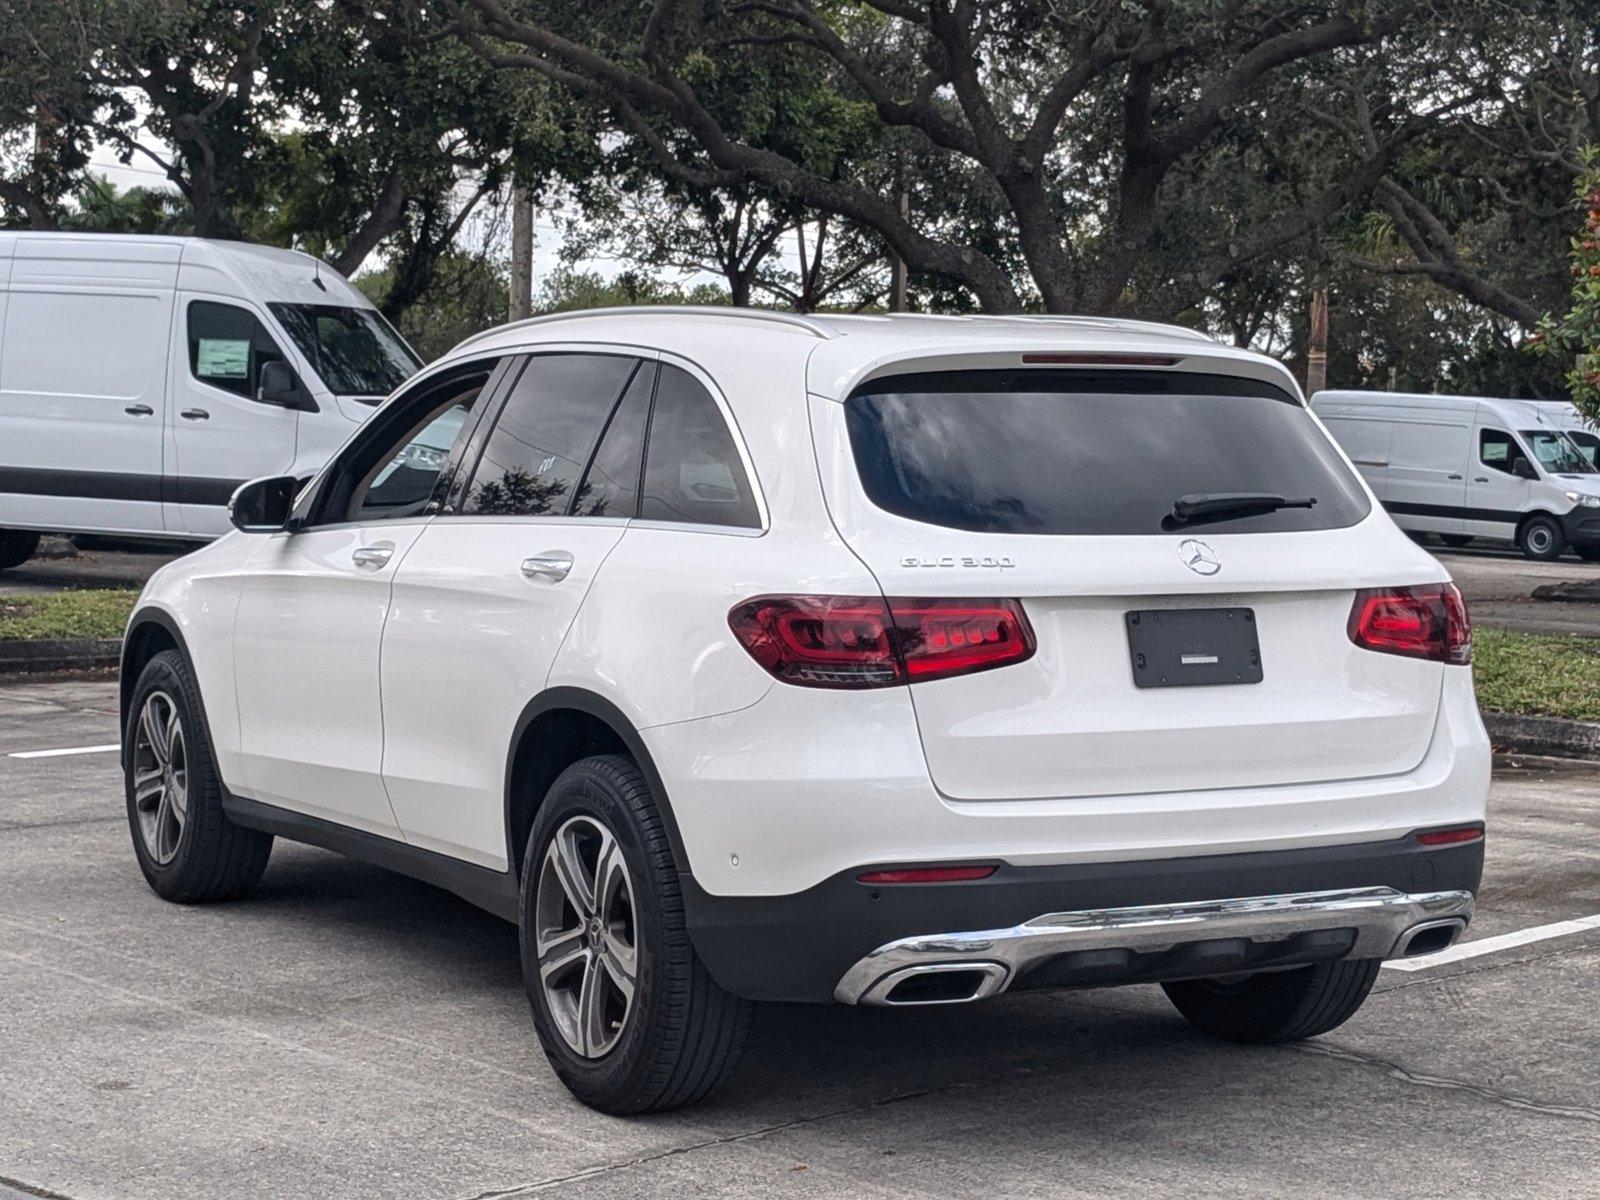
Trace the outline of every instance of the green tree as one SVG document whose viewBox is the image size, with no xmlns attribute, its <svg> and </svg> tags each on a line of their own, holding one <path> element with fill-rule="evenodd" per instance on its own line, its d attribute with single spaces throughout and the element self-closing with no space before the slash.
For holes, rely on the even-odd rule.
<svg viewBox="0 0 1600 1200">
<path fill-rule="evenodd" d="M 1566 378 L 1573 404 L 1589 418 L 1600 420 L 1600 147 L 1586 147 L 1582 153 L 1582 168 L 1574 188 L 1578 208 L 1583 213 L 1581 231 L 1571 239 L 1570 254 L 1572 284 L 1571 307 L 1559 317 L 1549 313 L 1540 322 L 1535 349 L 1544 354 L 1557 357 L 1567 367 Z"/>
</svg>

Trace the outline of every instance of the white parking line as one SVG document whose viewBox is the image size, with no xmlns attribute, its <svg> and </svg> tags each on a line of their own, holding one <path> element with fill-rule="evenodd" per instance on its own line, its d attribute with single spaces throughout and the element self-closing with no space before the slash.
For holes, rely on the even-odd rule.
<svg viewBox="0 0 1600 1200">
<path fill-rule="evenodd" d="M 120 750 L 120 744 L 99 745 L 15 752 L 9 753 L 6 757 L 18 759 L 33 759 L 59 757 L 86 754 L 106 753 Z"/>
<path fill-rule="evenodd" d="M 1535 927 L 1511 933 L 1458 944 L 1444 951 L 1411 959 L 1402 959 L 1385 962 L 1384 968 L 1403 971 L 1418 971 L 1554 938 L 1600 928 L 1600 914 Z"/>
</svg>

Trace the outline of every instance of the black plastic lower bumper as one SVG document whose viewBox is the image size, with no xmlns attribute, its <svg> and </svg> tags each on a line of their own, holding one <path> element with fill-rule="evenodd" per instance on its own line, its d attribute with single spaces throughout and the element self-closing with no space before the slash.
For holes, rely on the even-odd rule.
<svg viewBox="0 0 1600 1200">
<path fill-rule="evenodd" d="M 828 1001 L 843 974 L 868 952 L 899 938 L 948 932 L 1009 928 L 1047 913 L 1381 886 L 1404 892 L 1477 891 L 1482 874 L 1484 842 L 1425 848 L 1411 835 L 1386 842 L 1187 858 L 1026 868 L 1004 865 L 985 880 L 950 884 L 870 886 L 855 881 L 860 872 L 891 864 L 868 864 L 835 876 L 801 893 L 767 898 L 713 897 L 685 877 L 686 916 L 697 952 L 715 979 L 726 989 L 755 1000 Z M 1131 979 L 1062 979 L 1058 983 L 1121 983 Z"/>
<path fill-rule="evenodd" d="M 1568 545 L 1580 548 L 1600 547 L 1600 509 L 1577 506 L 1560 518 Z"/>
</svg>

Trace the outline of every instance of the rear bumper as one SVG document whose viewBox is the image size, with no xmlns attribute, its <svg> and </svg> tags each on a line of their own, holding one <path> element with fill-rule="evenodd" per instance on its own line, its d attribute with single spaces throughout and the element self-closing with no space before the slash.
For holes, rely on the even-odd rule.
<svg viewBox="0 0 1600 1200">
<path fill-rule="evenodd" d="M 1381 842 L 1186 858 L 1026 867 L 1003 865 L 985 880 L 955 884 L 872 886 L 855 881 L 864 864 L 795 895 L 764 897 L 714 897 L 686 878 L 685 899 L 691 937 L 703 962 L 722 987 L 751 999 L 856 1002 L 900 967 L 966 959 L 997 963 L 1003 971 L 990 988 L 1102 985 L 1231 973 L 1343 957 L 1390 957 L 1403 933 L 1425 920 L 1458 921 L 1465 926 L 1482 873 L 1483 842 L 1424 848 L 1410 835 Z M 1128 935 L 1126 920 L 1162 922 L 1159 933 Z M 1146 912 L 1108 921 L 1106 910 L 1130 908 Z M 1305 901 L 1305 893 L 1341 893 L 1342 900 Z M 1002 950 L 975 950 L 983 941 L 1012 943 Z M 930 941 L 949 952 L 944 959 L 929 956 Z"/>
</svg>

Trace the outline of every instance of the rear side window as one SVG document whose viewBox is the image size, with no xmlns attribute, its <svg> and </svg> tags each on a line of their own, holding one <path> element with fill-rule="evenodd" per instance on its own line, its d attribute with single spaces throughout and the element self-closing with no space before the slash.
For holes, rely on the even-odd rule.
<svg viewBox="0 0 1600 1200">
<path fill-rule="evenodd" d="M 651 422 L 640 517 L 649 520 L 736 527 L 759 527 L 759 516 L 751 485 L 727 424 L 714 399 L 692 375 L 672 365 L 662 365 Z"/>
<path fill-rule="evenodd" d="M 1308 412 L 1288 394 L 1264 382 L 1196 373 L 1160 372 L 971 371 L 896 376 L 872 381 L 848 399 L 845 410 L 853 454 L 866 494 L 880 508 L 917 522 L 977 532 L 1104 535 L 1158 534 L 1180 496 L 1262 492 L 1295 500 L 1315 497 L 1315 507 L 1283 509 L 1191 528 L 1241 533 L 1328 529 L 1352 526 L 1371 511 L 1365 492 Z"/>
<path fill-rule="evenodd" d="M 565 515 L 572 501 L 576 487 L 610 413 L 639 362 L 631 357 L 577 354 L 534 355 L 507 400 L 472 477 L 460 511 L 467 514 L 515 516 Z"/>
<path fill-rule="evenodd" d="M 205 301 L 192 301 L 188 307 L 187 330 L 189 361 L 192 375 L 199 381 L 251 399 L 256 395 L 261 366 L 267 362 L 284 360 L 285 356 L 257 317 L 248 310 L 237 306 Z"/>
</svg>

